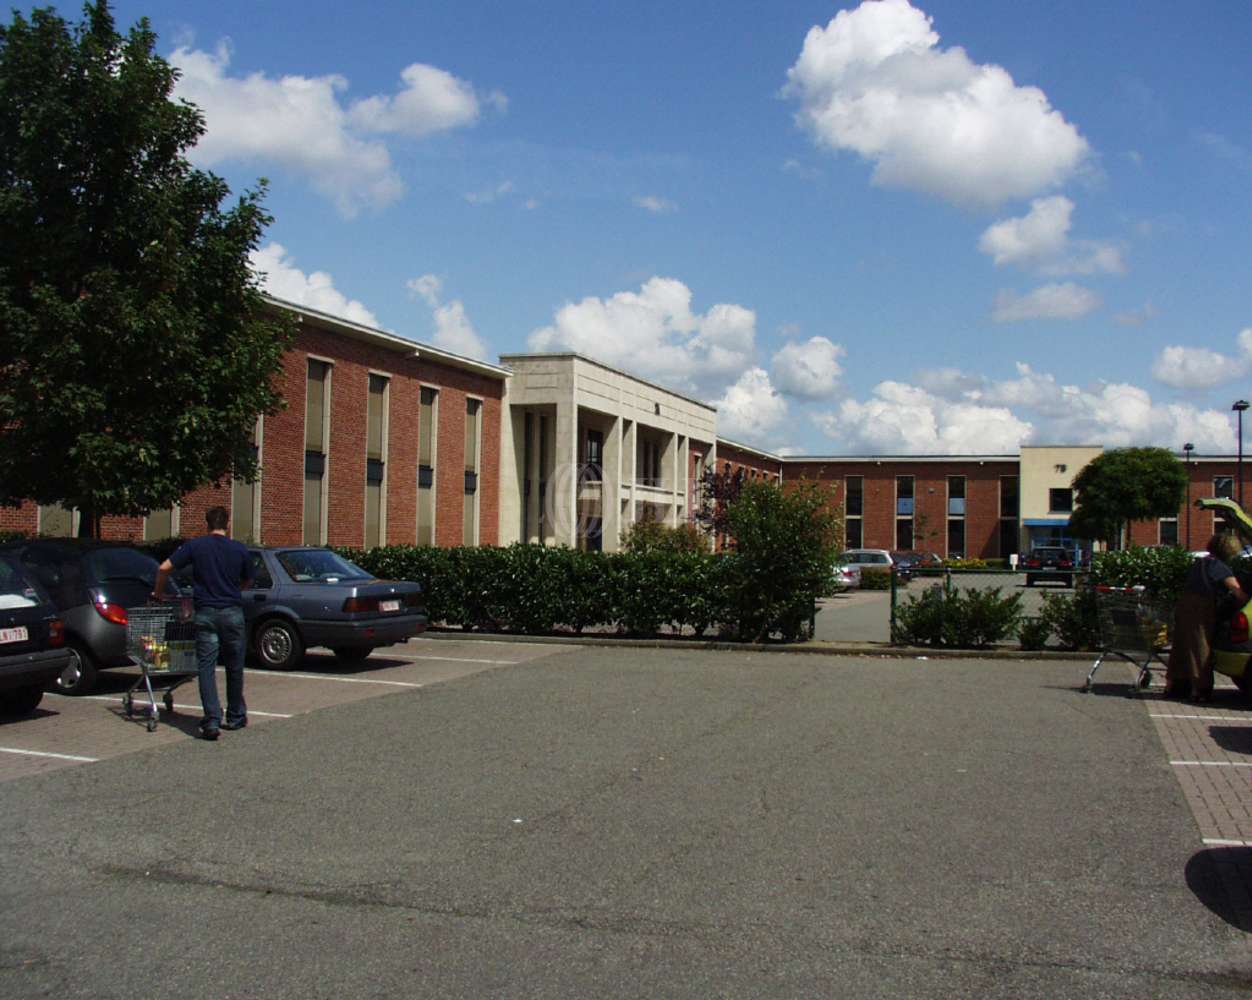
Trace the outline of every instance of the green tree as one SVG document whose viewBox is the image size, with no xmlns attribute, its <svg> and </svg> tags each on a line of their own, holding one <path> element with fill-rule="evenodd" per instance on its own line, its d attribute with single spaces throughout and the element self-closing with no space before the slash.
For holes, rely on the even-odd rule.
<svg viewBox="0 0 1252 1000">
<path fill-rule="evenodd" d="M 763 480 L 744 482 L 727 510 L 735 566 L 735 611 L 741 638 L 762 641 L 775 630 L 788 640 L 798 637 L 808 622 L 816 601 L 828 590 L 843 530 L 828 489 L 806 481 L 786 488 Z"/>
<path fill-rule="evenodd" d="M 1185 468 L 1168 449 L 1150 447 L 1113 449 L 1096 457 L 1074 479 L 1077 507 L 1070 519 L 1070 529 L 1076 537 L 1121 543 L 1127 524 L 1132 521 L 1176 516 L 1185 501 L 1187 478 Z"/>
<path fill-rule="evenodd" d="M 271 219 L 261 207 L 265 181 L 224 209 L 230 190 L 220 178 L 192 167 L 185 155 L 205 131 L 199 110 L 170 96 L 178 73 L 154 52 L 155 36 L 143 19 L 124 36 L 117 33 L 107 0 L 86 4 L 82 23 L 70 26 L 49 7 L 0 27 L 0 504 L 27 499 L 79 507 L 84 534 L 96 534 L 102 514 L 138 515 L 170 505 L 190 489 L 234 475 L 250 479 L 258 472 L 250 438 L 258 414 L 277 412 L 282 400 L 272 383 L 290 336 L 289 324 L 266 309 L 248 259 Z"/>
</svg>

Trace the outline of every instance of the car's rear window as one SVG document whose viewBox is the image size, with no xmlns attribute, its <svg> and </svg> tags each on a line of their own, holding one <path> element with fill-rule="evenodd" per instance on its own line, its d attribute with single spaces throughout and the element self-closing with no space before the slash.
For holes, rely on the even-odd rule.
<svg viewBox="0 0 1252 1000">
<path fill-rule="evenodd" d="M 4 559 L 0 559 L 0 608 L 30 607 L 41 603 L 41 597 L 33 585 L 16 565 Z"/>
<path fill-rule="evenodd" d="M 277 560 L 290 577 L 297 582 L 311 582 L 332 583 L 344 580 L 371 579 L 370 574 L 333 551 L 318 549 L 297 549 L 277 552 Z"/>
<path fill-rule="evenodd" d="M 134 549 L 124 548 L 101 548 L 88 553 L 84 560 L 92 577 L 99 583 L 126 581 L 142 582 L 149 586 L 154 584 L 158 565 L 155 559 Z"/>
</svg>

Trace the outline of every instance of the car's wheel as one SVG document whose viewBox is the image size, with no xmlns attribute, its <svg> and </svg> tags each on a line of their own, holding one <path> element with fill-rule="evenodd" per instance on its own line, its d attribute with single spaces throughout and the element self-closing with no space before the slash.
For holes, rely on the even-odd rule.
<svg viewBox="0 0 1252 1000">
<path fill-rule="evenodd" d="M 97 661 L 85 645 L 78 641 L 73 641 L 66 645 L 70 655 L 69 662 L 61 674 L 57 676 L 49 689 L 57 693 L 70 696 L 82 696 L 90 693 L 96 686 L 98 667 Z"/>
<path fill-rule="evenodd" d="M 284 619 L 272 618 L 260 623 L 255 630 L 253 640 L 253 650 L 258 663 L 265 668 L 279 670 L 289 670 L 301 661 L 304 651 L 304 645 L 294 625 Z"/>
<path fill-rule="evenodd" d="M 332 652 L 339 661 L 346 664 L 353 664 L 362 662 L 370 656 L 374 647 L 368 646 L 342 646 L 332 648 Z"/>
<path fill-rule="evenodd" d="M 0 695 L 0 714 L 20 716 L 32 713 L 42 700 L 44 689 L 38 685 L 19 688 Z"/>
</svg>

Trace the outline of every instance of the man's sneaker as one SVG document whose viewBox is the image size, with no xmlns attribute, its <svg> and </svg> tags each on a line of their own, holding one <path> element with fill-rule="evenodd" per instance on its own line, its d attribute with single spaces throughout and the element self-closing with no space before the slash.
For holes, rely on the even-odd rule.
<svg viewBox="0 0 1252 1000">
<path fill-rule="evenodd" d="M 228 731 L 233 731 L 245 728 L 248 724 L 247 717 L 235 722 L 229 721 L 223 722 L 221 728 Z"/>
<path fill-rule="evenodd" d="M 220 733 L 219 728 L 215 727 L 201 727 L 199 731 L 199 737 L 204 740 L 209 741 L 214 741 L 218 740 Z"/>
</svg>

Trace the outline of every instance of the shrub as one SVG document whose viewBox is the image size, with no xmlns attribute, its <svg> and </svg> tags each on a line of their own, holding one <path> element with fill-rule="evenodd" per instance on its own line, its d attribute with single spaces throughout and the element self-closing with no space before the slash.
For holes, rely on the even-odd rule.
<svg viewBox="0 0 1252 1000">
<path fill-rule="evenodd" d="M 1052 631 L 1050 623 L 1045 617 L 1026 617 L 1021 620 L 1018 631 L 1019 644 L 1023 650 L 1035 651 L 1044 649 Z"/>
<path fill-rule="evenodd" d="M 891 571 L 884 569 L 868 569 L 863 567 L 861 575 L 861 590 L 889 590 L 891 585 Z"/>
<path fill-rule="evenodd" d="M 629 526 L 622 538 L 622 550 L 631 553 L 639 553 L 655 551 L 701 553 L 709 551 L 708 539 L 692 524 L 684 524 L 673 527 L 654 521 L 639 521 Z"/>
<path fill-rule="evenodd" d="M 1133 547 L 1125 550 L 1101 553 L 1094 558 L 1089 580 L 1092 585 L 1105 585 L 1123 587 L 1142 585 L 1149 596 L 1169 601 L 1175 600 L 1180 593 L 1187 572 L 1194 558 L 1186 550 L 1174 547 L 1152 548 Z"/>
<path fill-rule="evenodd" d="M 896 625 L 894 641 L 910 645 L 941 646 L 955 648 L 984 648 L 1015 633 L 1021 618 L 1022 594 L 1016 593 L 1003 597 L 1001 588 L 971 589 L 961 590 L 946 584 L 929 587 L 920 595 L 914 595 L 896 609 Z"/>
<path fill-rule="evenodd" d="M 1096 608 L 1095 592 L 1088 586 L 1079 586 L 1072 596 L 1049 593 L 1044 593 L 1041 618 L 1055 635 L 1061 648 L 1069 650 L 1094 649 L 1100 641 Z"/>
<path fill-rule="evenodd" d="M 944 560 L 943 566 L 949 569 L 960 570 L 986 569 L 990 567 L 988 560 L 977 558 L 956 558 Z"/>
</svg>

